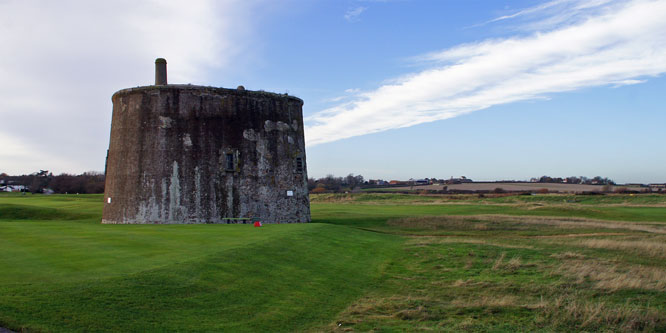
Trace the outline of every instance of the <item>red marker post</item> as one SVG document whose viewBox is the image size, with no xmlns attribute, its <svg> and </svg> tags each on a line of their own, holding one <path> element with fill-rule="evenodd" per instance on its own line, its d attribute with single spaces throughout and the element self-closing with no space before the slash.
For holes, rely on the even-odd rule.
<svg viewBox="0 0 666 333">
<path fill-rule="evenodd" d="M 261 227 L 262 225 L 261 221 L 258 220 L 254 222 L 254 227 Z"/>
</svg>

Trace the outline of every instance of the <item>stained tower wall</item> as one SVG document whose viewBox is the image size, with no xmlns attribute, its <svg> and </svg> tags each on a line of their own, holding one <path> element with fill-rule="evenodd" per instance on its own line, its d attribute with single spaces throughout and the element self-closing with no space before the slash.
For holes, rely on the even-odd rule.
<svg viewBox="0 0 666 333">
<path fill-rule="evenodd" d="M 113 95 L 113 110 L 102 223 L 246 223 L 251 219 L 258 219 L 265 223 L 310 222 L 310 217 L 302 110 L 303 101 L 291 96 L 264 92 L 185 85 L 156 85 L 122 90 Z"/>
</svg>

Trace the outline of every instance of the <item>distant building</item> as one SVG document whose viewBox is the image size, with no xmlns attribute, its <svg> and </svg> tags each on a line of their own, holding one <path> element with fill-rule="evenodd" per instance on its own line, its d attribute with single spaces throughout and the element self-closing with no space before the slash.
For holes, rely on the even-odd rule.
<svg viewBox="0 0 666 333">
<path fill-rule="evenodd" d="M 388 185 L 390 184 L 386 181 L 381 179 L 371 179 L 366 182 L 370 185 L 376 185 L 383 186 Z"/>
<path fill-rule="evenodd" d="M 464 176 L 459 177 L 461 178 L 454 178 L 452 177 L 444 183 L 449 184 L 456 184 L 467 183 L 471 183 L 474 181 Z"/>
<path fill-rule="evenodd" d="M 23 191 L 27 188 L 23 185 L 3 185 L 5 186 L 0 186 L 0 192 L 18 192 Z"/>
</svg>

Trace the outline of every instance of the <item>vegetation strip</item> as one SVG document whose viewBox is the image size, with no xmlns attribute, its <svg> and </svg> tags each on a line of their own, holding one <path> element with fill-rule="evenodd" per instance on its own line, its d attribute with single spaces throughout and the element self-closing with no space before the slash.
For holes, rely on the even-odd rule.
<svg viewBox="0 0 666 333">
<path fill-rule="evenodd" d="M 0 273 L 0 325 L 18 331 L 152 331 L 157 330 L 242 331 L 462 331 L 666 331 L 666 291 L 665 236 L 666 221 L 651 212 L 631 206 L 602 207 L 591 203 L 569 207 L 551 195 L 532 196 L 530 202 L 539 209 L 525 209 L 523 198 L 503 197 L 501 207 L 486 198 L 467 196 L 462 205 L 420 205 L 421 196 L 381 195 L 382 205 L 371 204 L 376 197 L 363 194 L 350 196 L 344 203 L 313 198 L 312 211 L 315 224 L 269 225 L 264 227 L 199 225 L 163 226 L 103 226 L 93 213 L 101 207 L 100 196 L 0 196 L 0 204 L 50 208 L 77 217 L 73 219 L 32 219 L 29 214 L 21 218 L 0 219 Z M 639 202 L 642 198 L 616 196 L 613 200 Z M 611 215 L 606 209 L 623 212 L 620 216 Z"/>
</svg>

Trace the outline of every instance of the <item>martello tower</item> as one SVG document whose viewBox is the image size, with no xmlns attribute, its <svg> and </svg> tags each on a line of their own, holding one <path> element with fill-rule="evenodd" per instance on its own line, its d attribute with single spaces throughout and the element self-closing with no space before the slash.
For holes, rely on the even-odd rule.
<svg viewBox="0 0 666 333">
<path fill-rule="evenodd" d="M 156 59 L 155 85 L 120 90 L 112 96 L 113 110 L 102 223 L 247 223 L 255 219 L 268 223 L 310 222 L 302 109 L 303 101 L 297 97 L 260 91 L 249 91 L 240 86 L 236 89 L 167 84 L 166 60 Z"/>
</svg>

